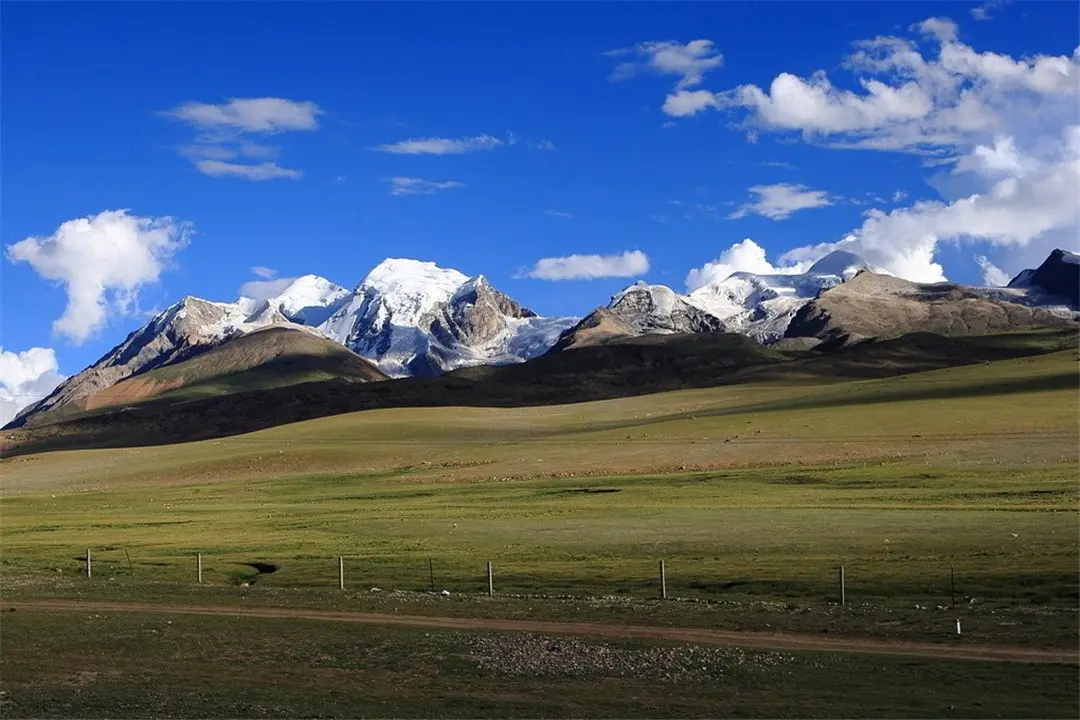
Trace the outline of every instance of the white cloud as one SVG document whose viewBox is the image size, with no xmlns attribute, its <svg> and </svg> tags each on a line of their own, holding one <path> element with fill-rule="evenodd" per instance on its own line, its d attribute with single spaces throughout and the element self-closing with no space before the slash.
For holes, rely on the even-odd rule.
<svg viewBox="0 0 1080 720">
<path fill-rule="evenodd" d="M 531 145 L 531 148 L 544 151 L 555 151 L 557 148 L 555 144 L 551 141 L 545 139 Z"/>
<path fill-rule="evenodd" d="M 617 66 L 610 77 L 611 81 L 621 81 L 644 72 L 665 75 L 677 75 L 679 79 L 675 87 L 679 90 L 700 84 L 708 72 L 723 65 L 723 56 L 716 50 L 711 41 L 703 39 L 697 39 L 684 44 L 672 41 L 650 42 L 640 43 L 634 47 L 611 51 L 605 54 L 612 57 L 638 56 L 638 61 L 624 61 Z"/>
<path fill-rule="evenodd" d="M 264 280 L 249 281 L 243 284 L 239 290 L 239 295 L 245 297 L 260 301 L 277 296 L 291 285 L 296 280 L 295 276 L 294 277 L 280 278 Z"/>
<path fill-rule="evenodd" d="M 678 89 L 667 96 L 663 108 L 669 116 L 690 116 L 709 109 L 749 111 L 744 123 L 751 131 L 799 132 L 804 138 L 841 147 L 947 153 L 973 139 L 984 141 L 1023 118 L 1038 123 L 1040 118 L 1031 112 L 1050 103 L 1058 113 L 1076 110 L 1076 96 L 1080 87 L 1080 53 L 1071 57 L 1038 55 L 1020 59 L 989 52 L 980 53 L 958 40 L 956 24 L 946 18 L 930 18 L 914 27 L 937 48 L 937 56 L 924 56 L 915 40 L 897 37 L 879 37 L 857 42 L 855 52 L 846 59 L 844 66 L 854 73 L 861 92 L 836 88 L 823 70 L 804 78 L 785 72 L 777 75 L 766 90 L 751 84 L 720 92 Z"/>
<path fill-rule="evenodd" d="M 907 197 L 907 193 L 904 191 L 898 190 L 893 193 L 892 198 L 892 202 L 897 203 L 904 201 Z"/>
<path fill-rule="evenodd" d="M 261 98 L 234 98 L 222 104 L 210 104 L 198 102 L 186 102 L 166 112 L 168 116 L 202 129 L 216 130 L 223 129 L 234 131 L 269 134 L 287 131 L 314 130 L 318 127 L 317 118 L 323 111 L 311 101 L 299 102 L 281 98 L 265 97 Z"/>
<path fill-rule="evenodd" d="M 265 279 L 274 279 L 277 275 L 277 270 L 264 266 L 252 266 L 250 269 L 252 273 L 258 277 Z"/>
<path fill-rule="evenodd" d="M 640 251 L 627 251 L 622 253 L 610 255 L 573 255 L 562 257 L 543 258 L 524 274 L 528 277 L 552 281 L 606 278 L 611 277 L 632 277 L 646 273 L 650 267 L 647 255 Z"/>
<path fill-rule="evenodd" d="M 735 219 L 742 218 L 750 214 L 755 214 L 775 220 L 786 219 L 799 210 L 810 209 L 828 206 L 834 204 L 826 191 L 809 190 L 806 186 L 784 183 L 755 186 L 748 189 L 757 198 L 752 202 L 744 204 L 728 217 Z"/>
<path fill-rule="evenodd" d="M 974 19 L 980 21 L 986 21 L 992 19 L 991 12 L 999 9 L 1010 3 L 1009 0 L 988 0 L 982 4 L 968 11 Z"/>
<path fill-rule="evenodd" d="M 568 219 L 574 217 L 571 213 L 555 210 L 546 210 L 544 214 L 549 216 Z"/>
<path fill-rule="evenodd" d="M 504 140 L 485 134 L 475 136 L 456 139 L 432 137 L 411 139 L 389 144 L 380 145 L 372 149 L 382 152 L 396 154 L 418 154 L 441 155 L 463 154 L 480 151 L 492 150 L 504 144 Z"/>
<path fill-rule="evenodd" d="M 977 255 L 975 260 L 982 272 L 983 281 L 985 285 L 1002 287 L 1007 285 L 1010 280 L 1010 276 L 991 262 L 985 255 Z"/>
<path fill-rule="evenodd" d="M 757 163 L 757 165 L 765 167 L 773 167 L 787 169 L 794 169 L 794 165 L 790 163 L 781 161 L 762 161 Z"/>
<path fill-rule="evenodd" d="M 303 175 L 300 171 L 281 167 L 274 162 L 264 162 L 256 165 L 232 163 L 219 160 L 212 160 L 208 159 L 196 161 L 195 166 L 201 172 L 212 177 L 235 177 L 255 181 L 263 181 L 283 178 L 298 179 Z"/>
<path fill-rule="evenodd" d="M 66 221 L 49 237 L 29 237 L 8 247 L 5 253 L 11 262 L 26 262 L 42 277 L 64 285 L 68 296 L 67 306 L 62 316 L 52 324 L 55 331 L 80 344 L 105 324 L 110 313 L 128 313 L 141 287 L 158 281 L 160 274 L 176 252 L 186 245 L 191 231 L 190 224 L 176 221 L 171 218 L 146 218 L 129 215 L 127 210 L 103 211 L 95 216 Z"/>
<path fill-rule="evenodd" d="M 690 271 L 685 280 L 689 293 L 705 285 L 724 280 L 736 272 L 746 272 L 758 274 L 790 274 L 804 272 L 813 262 L 809 260 L 791 263 L 781 266 L 775 266 L 768 261 L 765 250 L 751 239 L 747 238 L 722 251 L 717 259 Z"/>
<path fill-rule="evenodd" d="M 0 426 L 5 425 L 13 419 L 19 410 L 47 396 L 66 377 L 60 373 L 54 350 L 50 348 L 35 347 L 21 352 L 6 351 L 0 346 Z"/>
<path fill-rule="evenodd" d="M 1004 275 L 1038 263 L 1054 245 L 1075 249 L 1080 231 L 1080 178 L 1080 47 L 1070 55 L 1037 54 L 1020 58 L 977 50 L 960 40 L 956 23 L 946 18 L 931 18 L 912 27 L 915 37 L 877 37 L 856 42 L 841 67 L 853 74 L 857 90 L 835 87 L 823 70 L 804 77 L 781 71 L 766 88 L 748 84 L 723 91 L 679 89 L 667 95 L 663 109 L 671 116 L 685 116 L 714 111 L 738 113 L 751 141 L 764 132 L 790 136 L 824 147 L 908 153 L 923 156 L 925 166 L 938 168 L 928 182 L 942 194 L 940 200 L 923 200 L 886 212 L 870 210 L 860 225 L 838 241 L 797 248 L 783 256 L 787 261 L 808 260 L 841 246 L 863 256 L 869 262 L 910 280 L 937 281 L 946 276 L 937 256 L 942 243 L 976 246 Z M 892 196 L 895 204 L 908 199 L 900 190 Z"/>
<path fill-rule="evenodd" d="M 951 42 L 956 40 L 958 36 L 958 26 L 955 22 L 948 18 L 940 17 L 930 17 L 914 25 L 909 29 L 917 30 L 925 35 L 933 37 L 942 42 Z"/>
<path fill-rule="evenodd" d="M 391 185 L 390 194 L 398 196 L 415 195 L 432 195 L 451 188 L 463 187 L 464 183 L 456 181 L 432 181 L 419 178 L 403 177 L 395 177 L 390 179 Z"/>
</svg>

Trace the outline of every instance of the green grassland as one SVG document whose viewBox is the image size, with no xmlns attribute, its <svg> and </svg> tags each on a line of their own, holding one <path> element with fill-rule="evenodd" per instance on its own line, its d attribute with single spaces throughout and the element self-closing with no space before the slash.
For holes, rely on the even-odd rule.
<svg viewBox="0 0 1080 720">
<path fill-rule="evenodd" d="M 954 617 L 964 618 L 965 641 L 1075 649 L 1079 600 L 1077 351 L 1069 351 L 881 379 L 824 381 L 790 376 L 745 384 L 550 407 L 390 409 L 334 416 L 228 438 L 184 444 L 24 455 L 0 460 L 4 493 L 0 500 L 0 585 L 6 598 L 62 597 L 346 608 L 424 614 L 588 620 L 806 632 L 950 642 Z M 211 686 L 205 701 L 189 690 L 147 691 L 135 714 L 220 715 L 296 715 L 302 686 L 327 677 L 310 714 L 423 715 L 793 715 L 1076 716 L 1075 685 L 1053 679 L 1060 669 L 819 657 L 783 676 L 743 676 L 733 684 L 660 686 L 629 678 L 496 678 L 463 664 L 449 636 L 392 630 L 314 630 L 295 641 L 321 647 L 342 631 L 416 658 L 427 681 L 387 670 L 362 698 L 344 687 L 350 672 L 370 672 L 379 658 L 365 655 L 370 666 L 268 669 L 268 637 L 298 635 L 281 623 L 187 618 L 183 624 L 209 623 L 205 638 L 167 657 L 196 658 L 230 638 L 250 651 L 256 680 L 239 689 L 205 662 L 177 670 Z M 3 616 L 4 664 L 4 687 L 22 714 L 40 715 L 86 658 L 112 656 L 97 629 L 83 636 L 52 615 L 20 612 Z M 136 687 L 150 688 L 157 664 L 93 680 L 78 714 L 117 714 Z M 76 638 L 74 649 L 56 652 L 59 680 L 32 681 L 62 638 Z M 658 601 L 657 560 L 666 559 L 669 602 Z M 837 567 L 846 568 L 848 606 L 838 607 Z M 496 597 L 485 598 L 484 566 L 494 563 Z M 94 552 L 94 577 L 87 581 L 81 557 L 88 546 Z M 337 556 L 345 557 L 347 590 L 337 589 Z M 113 620 L 124 639 L 144 620 Z M 195 584 L 195 553 L 203 553 L 204 585 Z M 42 633 L 42 651 L 23 652 L 33 633 Z M 263 574 L 247 563 L 273 563 L 277 571 Z M 391 692 L 415 680 L 423 692 Z M 577 705 L 584 693 L 596 693 L 597 704 Z"/>
</svg>

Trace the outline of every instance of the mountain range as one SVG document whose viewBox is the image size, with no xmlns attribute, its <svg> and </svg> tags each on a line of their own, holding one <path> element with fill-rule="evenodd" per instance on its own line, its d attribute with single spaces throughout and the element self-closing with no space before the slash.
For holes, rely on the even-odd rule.
<svg viewBox="0 0 1080 720">
<path fill-rule="evenodd" d="M 682 295 L 667 287 L 637 282 L 612 297 L 607 305 L 583 317 L 543 318 L 491 286 L 487 279 L 415 260 L 389 258 L 378 265 L 351 291 L 315 275 L 300 276 L 272 298 L 242 297 L 226 304 L 187 296 L 150 320 L 88 368 L 66 380 L 46 398 L 22 410 L 8 427 L 57 421 L 99 407 L 180 392 L 211 394 L 238 387 L 275 387 L 338 376 L 354 383 L 405 377 L 433 377 L 462 368 L 519 364 L 544 355 L 647 336 L 734 333 L 782 350 L 843 346 L 871 338 L 892 338 L 916 331 L 961 335 L 1041 327 L 1075 327 L 1080 295 L 1080 255 L 1056 249 L 1039 268 L 1021 271 L 1006 288 L 985 288 L 944 283 L 921 285 L 890 276 L 851 253 L 835 250 L 802 273 L 764 275 L 740 272 Z M 231 352 L 222 352 L 240 339 L 251 337 Z M 246 382 L 223 381 L 240 373 Z"/>
</svg>

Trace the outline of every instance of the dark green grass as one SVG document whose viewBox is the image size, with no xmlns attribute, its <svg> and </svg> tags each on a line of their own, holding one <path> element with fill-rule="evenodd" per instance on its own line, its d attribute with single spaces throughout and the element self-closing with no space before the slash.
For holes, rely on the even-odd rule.
<svg viewBox="0 0 1080 720">
<path fill-rule="evenodd" d="M 814 654 L 783 655 L 784 661 L 774 666 L 758 659 L 776 655 L 747 651 L 708 681 L 646 677 L 602 671 L 584 674 L 513 674 L 476 663 L 474 633 L 388 628 L 293 620 L 92 613 L 19 612 L 2 615 L 3 651 L 0 660 L 1 709 L 5 717 L 856 717 L 1077 717 L 1077 667 L 1007 663 L 951 662 Z M 646 642 L 584 642 L 632 653 L 647 651 Z M 514 634 L 501 634 L 496 642 L 514 644 Z"/>
</svg>

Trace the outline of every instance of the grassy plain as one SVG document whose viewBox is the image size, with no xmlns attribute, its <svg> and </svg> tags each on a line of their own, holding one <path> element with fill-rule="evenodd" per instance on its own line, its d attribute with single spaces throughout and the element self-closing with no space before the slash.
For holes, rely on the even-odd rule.
<svg viewBox="0 0 1080 720">
<path fill-rule="evenodd" d="M 852 656 L 713 649 L 644 642 L 610 642 L 343 625 L 308 621 L 169 615 L 70 615 L 22 611 L 4 616 L 4 644 L 21 648 L 18 654 L 5 653 L 1 709 L 6 717 L 863 717 L 1076 717 L 1076 667 L 912 660 L 875 656 Z"/>
<path fill-rule="evenodd" d="M 3 459 L 0 540 L 5 597 L 55 596 L 304 605 L 450 614 L 586 619 L 826 632 L 947 641 L 955 610 L 936 610 L 952 603 L 951 568 L 971 640 L 1070 648 L 1076 646 L 1078 589 L 1078 433 L 1077 352 L 1066 352 L 875 380 L 807 383 L 796 378 L 573 405 L 516 409 L 446 408 L 382 410 L 323 418 L 230 438 L 171 446 L 60 452 Z M 987 715 L 990 704 L 1006 716 L 1075 714 L 1075 684 L 1055 684 L 1054 671 L 876 660 L 874 673 L 851 673 L 835 689 L 853 703 L 829 706 L 823 689 L 850 660 L 822 659 L 790 676 L 715 687 L 697 706 L 665 684 L 671 711 L 649 699 L 659 689 L 628 679 L 589 680 L 605 700 L 584 710 L 572 704 L 585 690 L 579 679 L 533 679 L 522 692 L 500 691 L 485 705 L 455 655 L 435 632 L 423 644 L 435 676 L 454 678 L 460 693 L 437 683 L 405 704 L 372 689 L 370 714 L 631 714 L 662 714 L 885 715 L 891 697 L 909 694 L 897 715 Z M 261 714 L 254 699 L 222 699 L 213 713 L 172 689 L 165 701 L 180 714 Z M 289 714 L 288 689 L 309 671 L 292 667 L 255 684 L 276 697 L 265 706 Z M 8 614 L 3 621 L 5 649 L 45 620 Z M 740 705 L 732 699 L 763 683 L 777 690 L 775 703 Z M 666 558 L 669 594 L 697 602 L 657 602 L 656 563 Z M 32 661 L 4 654 L 6 685 L 31 673 Z M 1036 706 L 999 704 L 1010 689 L 1021 699 L 1050 684 L 1055 689 Z M 850 606 L 837 609 L 836 568 L 845 565 Z M 484 563 L 495 563 L 497 598 L 483 600 Z M 943 677 L 966 683 L 948 711 Z M 93 581 L 80 577 L 86 547 L 96 553 Z M 336 590 L 338 555 L 346 557 L 347 593 Z M 204 587 L 194 585 L 194 553 L 204 554 Z M 451 599 L 429 595 L 430 569 Z M 292 632 L 262 624 L 236 636 Z M 376 644 L 401 631 L 365 630 Z M 277 572 L 261 574 L 245 563 L 273 563 Z M 620 596 L 633 602 L 593 602 L 587 596 Z M 331 693 L 317 707 L 337 708 Z M 1071 687 L 1072 702 L 1052 694 Z"/>
</svg>

